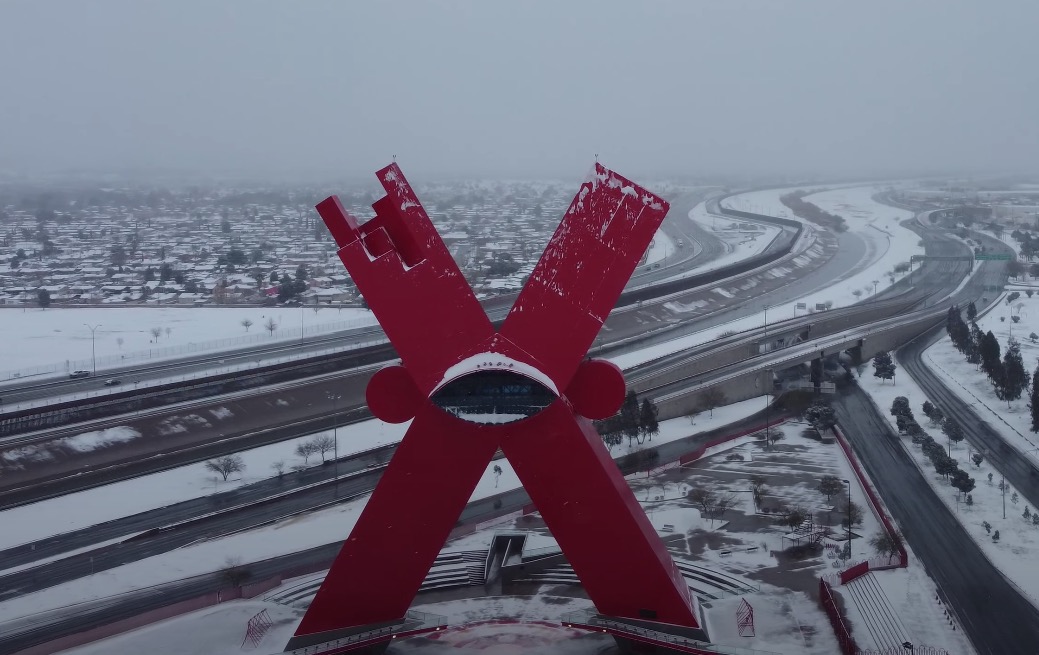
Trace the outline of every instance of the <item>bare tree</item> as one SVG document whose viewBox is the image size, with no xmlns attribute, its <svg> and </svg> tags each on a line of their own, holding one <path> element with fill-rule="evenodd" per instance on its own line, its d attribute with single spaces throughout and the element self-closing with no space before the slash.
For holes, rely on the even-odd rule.
<svg viewBox="0 0 1039 655">
<path fill-rule="evenodd" d="M 495 488 L 499 487 L 498 486 L 499 479 L 503 472 L 501 465 L 494 465 L 492 470 L 495 477 Z"/>
<path fill-rule="evenodd" d="M 172 332 L 172 328 L 168 327 L 166 327 L 165 330 L 165 334 L 168 340 L 170 337 Z"/>
<path fill-rule="evenodd" d="M 700 405 L 701 410 L 706 410 L 710 412 L 710 416 L 713 417 L 713 409 L 725 405 L 727 398 L 723 391 L 715 387 L 711 387 L 703 391 L 700 395 Z"/>
<path fill-rule="evenodd" d="M 273 332 L 277 329 L 278 325 L 271 316 L 264 324 L 264 328 L 268 330 L 271 336 L 273 336 Z"/>
<path fill-rule="evenodd" d="M 844 486 L 840 478 L 830 475 L 822 477 L 816 490 L 825 495 L 827 499 L 827 502 L 830 502 L 831 497 L 842 492 L 844 488 Z"/>
<path fill-rule="evenodd" d="M 227 455 L 216 459 L 205 462 L 205 468 L 213 472 L 220 474 L 225 482 L 232 473 L 243 473 L 246 467 L 243 458 L 239 455 Z"/>
<path fill-rule="evenodd" d="M 239 322 L 246 330 L 248 332 L 250 327 L 253 325 L 253 321 L 248 318 L 246 318 Z"/>
<path fill-rule="evenodd" d="M 764 496 L 767 491 L 766 481 L 764 477 L 759 475 L 755 475 L 751 479 L 752 498 L 755 508 L 760 508 L 764 500 Z"/>
<path fill-rule="evenodd" d="M 157 342 L 158 339 L 162 333 L 162 328 L 158 327 L 154 327 L 150 329 L 151 336 L 152 335 Z"/>
<path fill-rule="evenodd" d="M 124 341 L 123 337 L 117 337 L 116 341 L 119 348 L 120 348 L 120 350 L 124 343 Z"/>
<path fill-rule="evenodd" d="M 842 520 L 842 525 L 847 527 L 849 517 L 850 517 L 852 525 L 860 525 L 863 520 L 863 510 L 861 506 L 853 502 L 849 504 L 846 499 L 843 504 L 839 507 L 839 511 L 844 517 Z"/>
<path fill-rule="evenodd" d="M 710 519 L 713 528 L 713 521 L 721 516 L 728 510 L 738 505 L 738 500 L 735 494 L 719 494 L 711 490 L 700 487 L 694 487 L 687 493 L 687 499 L 699 508 L 702 516 Z"/>
<path fill-rule="evenodd" d="M 889 564 L 893 557 L 899 555 L 903 545 L 903 536 L 898 532 L 890 533 L 885 530 L 881 530 L 869 540 L 870 546 L 880 555 L 887 556 Z"/>
<path fill-rule="evenodd" d="M 336 447 L 335 438 L 331 435 L 316 436 L 312 441 L 314 451 L 320 454 L 320 455 L 324 464 L 328 452 L 333 451 Z"/>
<path fill-rule="evenodd" d="M 225 561 L 225 566 L 220 572 L 220 577 L 233 587 L 239 587 L 252 576 L 248 568 L 242 565 L 240 557 L 228 557 Z"/>
<path fill-rule="evenodd" d="M 796 528 L 802 524 L 810 517 L 808 511 L 801 507 L 794 507 L 787 511 L 786 515 L 781 518 L 781 524 L 791 528 Z"/>
<path fill-rule="evenodd" d="M 298 443 L 295 450 L 295 454 L 304 458 L 304 464 L 307 464 L 310 456 L 316 454 L 317 450 L 313 441 L 310 440 Z"/>
<path fill-rule="evenodd" d="M 283 476 L 285 468 L 285 462 L 282 460 L 272 462 L 271 466 L 276 472 L 279 478 Z"/>
</svg>

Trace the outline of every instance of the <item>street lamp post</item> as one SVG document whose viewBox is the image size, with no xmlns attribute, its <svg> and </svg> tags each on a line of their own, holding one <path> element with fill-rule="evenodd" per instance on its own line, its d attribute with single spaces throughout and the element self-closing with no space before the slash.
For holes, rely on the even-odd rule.
<svg viewBox="0 0 1039 655">
<path fill-rule="evenodd" d="M 852 554 L 851 543 L 852 545 L 852 519 L 851 515 L 852 509 L 851 488 L 851 484 L 849 480 L 843 478 L 842 482 L 848 486 L 848 507 L 847 514 L 848 550 L 848 560 L 850 561 Z"/>
<path fill-rule="evenodd" d="M 768 348 L 767 325 L 767 312 L 768 306 L 767 304 L 763 306 L 764 320 L 764 329 L 763 338 L 765 342 L 766 352 L 767 353 L 769 349 Z"/>
<path fill-rule="evenodd" d="M 338 467 L 339 462 L 338 453 L 338 444 L 337 433 L 338 419 L 336 411 L 336 406 L 337 402 L 342 396 L 331 392 L 327 392 L 327 397 L 332 401 L 333 411 L 333 417 L 334 453 L 334 478 L 335 476 L 334 490 L 335 496 L 338 497 L 338 480 L 339 482 Z"/>
<path fill-rule="evenodd" d="M 91 326 L 85 323 L 83 324 L 91 330 L 92 342 L 92 367 L 93 375 L 96 375 L 95 333 L 98 328 L 102 326 L 102 324 L 98 324 L 95 326 Z"/>
<path fill-rule="evenodd" d="M 872 281 L 872 282 L 874 286 L 874 298 L 877 292 L 877 286 L 879 282 L 878 280 L 877 280 Z"/>
</svg>

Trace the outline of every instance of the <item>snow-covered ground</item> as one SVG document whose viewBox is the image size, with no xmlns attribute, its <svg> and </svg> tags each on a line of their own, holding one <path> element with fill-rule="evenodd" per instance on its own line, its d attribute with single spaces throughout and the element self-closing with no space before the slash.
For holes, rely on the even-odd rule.
<svg viewBox="0 0 1039 655">
<path fill-rule="evenodd" d="M 34 614 L 78 603 L 103 602 L 110 596 L 222 568 L 232 556 L 247 562 L 341 539 L 351 528 L 367 498 L 362 498 L 340 506 L 315 512 L 258 529 L 191 546 L 0 604 L 0 623 L 13 628 L 33 620 Z M 239 651 L 247 619 L 265 607 L 276 624 L 260 647 L 263 652 L 281 649 L 301 616 L 300 611 L 257 600 L 228 603 L 170 620 L 71 651 L 79 655 L 135 651 L 146 645 L 153 653 L 229 653 Z M 724 484 L 742 488 L 752 471 L 768 476 L 771 495 L 785 502 L 817 507 L 823 498 L 812 488 L 814 478 L 825 473 L 855 480 L 841 449 L 799 436 L 799 425 L 788 425 L 780 447 L 794 446 L 792 465 L 775 461 L 774 452 L 764 451 L 747 436 L 711 450 L 705 464 L 688 469 L 689 480 L 729 476 Z M 738 596 L 713 601 L 708 617 L 716 641 L 777 653 L 831 653 L 835 647 L 826 620 L 807 594 L 760 583 L 760 591 L 751 594 L 758 633 L 754 639 L 739 638 L 729 624 Z M 677 493 L 688 486 L 668 481 L 680 470 L 672 469 L 631 481 L 652 522 L 664 534 L 666 524 L 690 533 L 724 535 L 724 543 L 766 544 L 764 549 L 724 551 L 713 545 L 695 557 L 705 566 L 737 576 L 777 566 L 769 551 L 785 547 L 780 537 L 784 530 L 770 527 L 765 533 L 732 531 L 731 520 L 706 522 L 694 508 L 678 509 Z M 419 610 L 447 616 L 452 623 L 476 622 L 476 626 L 456 628 L 447 638 L 454 648 L 491 644 L 500 630 L 479 628 L 480 621 L 504 617 L 521 622 L 547 622 L 544 627 L 516 628 L 511 652 L 539 652 L 535 637 L 553 652 L 570 652 L 567 638 L 551 625 L 563 612 L 585 608 L 587 601 L 574 600 L 546 603 L 535 597 L 452 601 L 416 606 Z M 897 611 L 918 640 L 961 655 L 973 652 L 961 635 L 942 628 L 939 609 L 925 601 L 932 584 L 914 562 L 908 571 L 879 574 Z M 474 498 L 515 486 L 515 477 L 507 469 L 495 489 L 493 473 L 488 469 Z M 454 549 L 486 547 L 495 529 L 457 539 L 447 546 Z M 654 444 L 691 432 L 687 419 L 666 422 Z M 869 511 L 855 533 L 866 537 L 879 530 L 879 522 Z M 739 408 L 716 409 L 713 422 L 731 421 Z M 865 538 L 854 540 L 854 558 L 871 556 Z M 553 544 L 549 537 L 532 537 L 530 548 Z M 753 518 L 755 510 L 746 502 L 733 511 Z M 698 429 L 713 427 L 711 417 L 697 417 Z M 743 461 L 732 461 L 724 457 L 732 451 L 747 455 Z M 863 491 L 856 482 L 852 494 L 856 502 L 862 503 Z M 394 647 L 405 653 L 414 645 L 404 643 Z M 798 475 L 809 478 L 782 482 L 785 477 Z M 825 557 L 817 573 L 829 572 Z"/>
<path fill-rule="evenodd" d="M 720 201 L 721 206 L 726 208 L 793 220 L 806 223 L 805 219 L 798 217 L 779 200 L 781 196 L 800 190 L 816 192 L 832 188 L 832 186 L 820 185 L 808 185 L 806 186 L 759 190 L 730 196 Z"/>
<path fill-rule="evenodd" d="M 879 190 L 874 187 L 858 187 L 815 194 L 806 198 L 813 202 L 818 201 L 828 211 L 841 211 L 850 229 L 867 242 L 867 253 L 861 263 L 866 266 L 859 272 L 835 283 L 823 290 L 797 300 L 773 306 L 762 312 L 662 343 L 656 346 L 613 356 L 608 358 L 622 368 L 629 368 L 672 353 L 716 340 L 721 333 L 733 331 L 740 332 L 764 326 L 766 317 L 773 321 L 791 318 L 804 311 L 795 307 L 801 301 L 812 307 L 817 303 L 833 302 L 833 307 L 847 306 L 868 298 L 896 282 L 902 276 L 893 273 L 894 265 L 909 261 L 912 255 L 924 253 L 916 234 L 898 225 L 898 221 L 912 216 L 911 212 L 895 209 L 875 202 L 871 197 Z M 774 196 L 778 204 L 778 192 L 769 190 L 763 198 Z M 758 194 L 742 194 L 728 199 L 736 201 L 745 195 L 756 196 Z M 748 203 L 748 207 L 758 207 L 756 203 Z M 778 209 L 772 212 L 761 210 L 776 216 Z"/>
<path fill-rule="evenodd" d="M 90 489 L 0 512 L 0 525 L 18 525 L 18 530 L 0 531 L 0 549 L 31 543 L 56 535 L 114 519 L 227 490 L 275 476 L 274 463 L 284 462 L 286 472 L 305 463 L 295 453 L 296 444 L 316 436 L 332 436 L 331 429 L 291 441 L 277 443 L 241 452 L 246 468 L 241 476 L 234 476 L 226 482 L 205 468 L 202 463 L 187 465 L 154 474 Z M 764 400 L 753 399 L 715 409 L 712 416 L 707 413 L 697 415 L 693 423 L 684 418 L 660 422 L 660 434 L 653 437 L 653 444 L 665 443 L 698 432 L 708 431 L 728 424 L 764 409 Z M 339 453 L 341 457 L 400 441 L 410 423 L 390 424 L 377 420 L 371 420 L 338 428 Z M 499 491 L 520 486 L 507 461 L 500 461 L 503 473 L 498 483 Z M 626 443 L 614 448 L 612 454 L 618 457 L 631 451 Z M 321 457 L 316 454 L 308 459 L 311 466 L 320 465 Z"/>
<path fill-rule="evenodd" d="M 0 381 L 11 379 L 16 372 L 22 377 L 93 369 L 93 347 L 98 370 L 185 356 L 192 353 L 215 351 L 281 341 L 293 341 L 333 331 L 369 327 L 377 324 L 374 315 L 367 310 L 354 308 L 269 308 L 243 307 L 145 307 L 0 309 L 0 325 L 7 343 L 19 346 L 5 350 Z M 272 318 L 276 326 L 273 334 L 265 326 Z M 159 337 L 152 336 L 152 329 L 159 329 Z M 251 320 L 248 330 L 241 324 Z"/>
<path fill-rule="evenodd" d="M 263 528 L 187 547 L 159 557 L 135 563 L 0 604 L 0 623 L 31 615 L 38 612 L 96 598 L 99 593 L 114 594 L 222 568 L 229 556 L 241 557 L 243 561 L 253 561 L 341 539 L 351 528 L 367 498 L 362 498 L 340 506 L 315 512 Z M 199 464 L 157 475 L 171 475 L 167 482 L 156 485 L 158 494 L 152 490 L 123 488 L 119 494 L 115 490 L 123 482 L 112 486 L 108 499 L 83 497 L 76 504 L 87 511 L 74 513 L 87 515 L 80 524 L 87 525 L 106 519 L 95 511 L 107 503 L 120 506 L 112 511 L 112 516 L 119 516 L 209 493 L 230 483 L 215 484 Z M 756 398 L 731 408 L 715 410 L 714 417 L 699 415 L 693 427 L 686 418 L 661 423 L 661 435 L 654 438 L 654 443 L 685 436 L 691 432 L 711 429 L 761 409 L 762 401 Z M 842 213 L 853 230 L 883 234 L 873 225 L 885 218 L 894 210 L 871 202 L 872 190 L 863 189 L 857 194 L 838 196 L 820 201 L 851 205 L 856 211 Z M 881 279 L 894 263 L 907 260 L 914 250 L 903 250 L 906 239 L 895 239 L 885 253 L 899 255 L 889 262 L 882 256 L 867 271 L 827 291 L 827 301 L 844 297 L 847 305 L 854 301 L 853 290 L 865 286 L 858 278 Z M 293 448 L 286 443 L 253 450 L 247 454 L 247 475 L 274 475 L 270 466 L 274 461 L 287 460 L 291 464 Z M 517 486 L 519 481 L 505 461 L 499 461 L 504 473 L 496 477 L 489 466 L 472 497 L 484 497 Z M 721 331 L 747 329 L 761 325 L 763 317 L 759 315 L 692 335 L 695 344 L 713 340 Z M 380 436 L 364 434 L 353 441 L 359 450 L 363 444 L 379 445 L 378 439 L 398 440 L 406 426 L 382 426 Z M 632 361 L 624 361 L 625 356 L 613 360 L 625 367 L 691 345 L 675 341 L 650 350 L 662 352 L 636 353 Z M 770 316 L 789 316 L 794 314 L 794 302 L 788 306 L 768 308 Z M 871 554 L 863 538 L 855 543 L 855 557 L 867 557 Z M 314 312 L 309 308 L 304 312 L 277 309 L 260 311 L 308 315 Z M 875 518 L 861 529 L 869 535 L 876 526 Z M 47 529 L 39 529 L 30 541 L 47 536 Z M 845 461 L 840 474 L 850 479 L 851 471 Z M 231 323 L 244 332 L 240 322 L 244 315 L 239 314 Z M 220 310 L 185 308 L 183 312 L 211 312 Z M 662 510 L 658 517 L 660 521 L 675 520 Z M 27 512 L 19 521 L 34 521 L 32 512 Z M 38 516 L 57 511 L 60 505 L 54 505 L 55 509 L 38 512 Z M 60 530 L 51 530 L 50 534 L 75 528 L 64 524 Z M 351 428 L 340 428 L 340 443 L 342 448 L 345 431 Z M 82 347 L 82 334 L 71 341 Z M 772 213 L 759 208 L 743 207 L 748 210 Z M 150 338 L 147 327 L 140 324 L 146 338 Z M 0 517 L 5 524 L 10 517 L 5 512 Z M 614 448 L 616 456 L 627 447 Z M 105 316 L 120 309 L 105 309 Z M 62 515 L 72 514 L 67 505 Z M 918 242 L 914 234 L 909 246 Z M 28 507 L 43 509 L 42 503 Z M 857 497 L 862 499 L 862 490 L 857 489 Z M 261 323 L 254 320 L 253 331 Z M 117 499 L 128 498 L 126 505 Z M 366 430 L 379 432 L 369 425 Z M 651 486 L 645 493 L 652 496 Z M 60 310 L 45 310 L 50 314 Z M 666 485 L 660 492 L 666 495 Z M 81 312 L 92 310 L 63 310 Z"/>
<path fill-rule="evenodd" d="M 655 235 L 647 251 L 645 260 L 641 265 L 650 265 L 658 262 L 662 262 L 670 255 L 675 254 L 675 244 L 667 235 L 663 230 L 658 230 Z"/>
<path fill-rule="evenodd" d="M 993 564 L 1035 604 L 1039 605 L 1039 569 L 1031 565 L 1039 556 L 1039 526 L 1021 517 L 1027 502 L 1020 498 L 1014 503 L 1017 491 L 1010 487 L 1006 493 L 1006 519 L 1003 518 L 1003 493 L 998 489 L 1002 475 L 986 459 L 979 467 L 970 462 L 970 453 L 974 452 L 967 441 L 951 445 L 951 455 L 976 482 L 975 488 L 970 494 L 974 503 L 969 506 L 949 481 L 936 473 L 930 460 L 908 436 L 901 435 L 899 439 L 939 498 L 947 505 Z M 859 380 L 860 386 L 870 394 L 897 433 L 894 418 L 889 412 L 895 396 L 905 396 L 922 428 L 940 444 L 950 446 L 939 426 L 932 426 L 923 413 L 921 407 L 927 396 L 903 369 L 896 371 L 895 384 L 875 378 L 870 367 Z M 1000 541 L 994 542 L 982 522 L 989 522 L 993 533 L 1000 531 Z M 990 420 L 991 425 L 1006 435 L 1006 426 Z M 978 377 L 973 365 L 968 365 L 971 374 L 964 379 Z"/>
<path fill-rule="evenodd" d="M 1020 399 L 1009 404 L 996 398 L 988 378 L 976 365 L 966 362 L 963 355 L 954 348 L 949 338 L 945 337 L 925 352 L 923 360 L 943 381 L 946 386 L 974 409 L 976 413 L 1024 455 L 1039 464 L 1039 436 L 1031 431 L 1031 421 L 1027 390 Z M 1034 342 L 1028 337 L 1032 333 L 1039 334 L 1039 296 L 1030 299 L 1022 293 L 1021 298 L 1009 305 L 1003 300 L 978 321 L 979 328 L 984 332 L 992 331 L 999 341 L 1002 353 L 1006 351 L 1008 340 L 1012 335 L 1019 343 L 1025 368 L 1031 377 L 1039 360 L 1039 336 Z M 1015 324 L 1010 318 L 1015 315 L 1020 317 L 1020 322 Z"/>
</svg>

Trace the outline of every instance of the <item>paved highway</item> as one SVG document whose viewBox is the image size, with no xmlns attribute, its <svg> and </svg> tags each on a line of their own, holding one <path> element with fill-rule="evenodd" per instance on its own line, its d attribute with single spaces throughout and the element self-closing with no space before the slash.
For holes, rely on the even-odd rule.
<svg viewBox="0 0 1039 655">
<path fill-rule="evenodd" d="M 159 453 L 170 453 L 197 447 L 188 461 L 196 461 L 272 441 L 290 434 L 283 429 L 294 424 L 301 431 L 314 428 L 316 417 L 324 417 L 324 427 L 329 428 L 331 403 L 325 400 L 329 393 L 341 394 L 340 411 L 363 404 L 364 377 L 346 374 L 284 384 L 273 388 L 221 398 L 211 402 L 204 401 L 143 412 L 139 416 L 92 422 L 45 433 L 41 437 L 52 438 L 121 425 L 131 425 L 145 436 L 127 447 L 76 455 L 76 459 L 48 463 L 46 473 L 31 469 L 9 472 L 4 478 L 5 490 L 0 499 L 5 506 L 26 501 L 25 486 L 51 482 L 36 491 L 49 494 L 66 493 L 96 480 L 110 481 L 141 473 L 141 459 L 156 467 L 161 463 L 151 457 Z M 677 320 L 667 307 L 655 305 L 640 309 L 614 313 L 607 324 L 615 329 L 605 331 L 609 340 L 645 334 L 648 325 L 668 325 Z M 706 296 L 721 299 L 709 287 L 683 294 L 683 300 Z M 213 420 L 210 414 L 228 412 L 235 418 L 229 423 Z M 939 270 L 951 265 L 966 266 L 959 262 L 930 262 L 927 269 L 937 265 Z M 938 275 L 937 286 L 947 291 L 951 277 Z M 759 298 L 764 283 L 742 293 Z M 182 457 L 170 458 L 164 460 L 172 465 L 185 463 Z M 827 316 L 838 316 L 835 309 Z M 954 247 L 964 247 L 952 241 Z"/>
<path fill-rule="evenodd" d="M 225 534 L 250 523 L 255 525 L 285 514 L 300 504 L 296 497 L 307 498 L 313 506 L 334 500 L 332 487 L 327 481 L 322 485 L 255 508 L 248 507 L 229 512 L 212 521 L 204 519 L 186 522 L 166 530 L 156 530 L 136 538 L 69 557 L 0 578 L 0 586 L 9 598 L 101 571 L 120 564 L 145 558 L 212 535 Z M 129 596 L 78 605 L 67 610 L 0 626 L 0 653 L 10 653 L 93 626 L 107 623 L 226 587 L 228 583 L 218 575 L 212 574 L 134 593 Z M 302 572 L 320 570 L 330 564 L 343 542 L 337 542 L 247 566 L 254 581 L 290 570 Z M 468 504 L 460 518 L 465 523 L 477 522 L 519 509 L 531 501 L 521 488 Z M 759 418 L 750 417 L 720 430 L 699 434 L 658 446 L 659 461 L 673 460 L 727 431 L 738 432 L 758 424 Z M 204 508 L 205 499 L 142 513 L 119 527 L 128 535 L 136 528 L 163 525 L 182 520 L 185 512 Z M 339 498 L 370 491 L 381 474 L 381 468 L 368 471 L 359 468 L 357 477 L 340 481 Z M 101 541 L 86 531 L 77 531 L 48 540 L 51 552 L 65 552 Z M 223 495 L 222 504 L 272 492 L 269 481 Z M 294 479 L 291 474 L 280 483 L 288 488 L 314 484 L 313 478 Z M 316 478 L 329 475 L 330 465 L 308 474 Z M 117 532 L 109 530 L 107 539 Z"/>
<path fill-rule="evenodd" d="M 42 403 L 59 396 L 123 390 L 138 383 L 144 384 L 172 378 L 203 377 L 214 370 L 235 367 L 257 367 L 289 356 L 299 358 L 316 355 L 334 348 L 342 350 L 361 344 L 385 340 L 382 330 L 378 325 L 303 338 L 299 341 L 284 342 L 209 353 L 147 364 L 99 371 L 96 377 L 73 380 L 63 378 L 34 381 L 25 380 L 0 385 L 1 413 L 20 403 Z M 646 272 L 644 267 L 638 268 L 627 286 L 651 284 L 701 265 L 724 251 L 721 243 L 710 235 L 696 229 L 687 218 L 688 212 L 703 198 L 703 191 L 681 194 L 674 202 L 664 229 L 676 239 L 695 239 L 702 244 L 702 251 L 696 254 L 690 247 L 669 255 L 665 266 Z M 503 318 L 515 299 L 516 294 L 506 294 L 482 302 L 493 321 Z M 122 384 L 113 388 L 103 386 L 107 378 L 118 378 Z M 279 312 L 308 311 L 307 306 L 298 309 L 288 308 L 271 308 Z"/>
<path fill-rule="evenodd" d="M 882 417 L 879 417 L 880 423 L 877 422 L 878 418 L 875 411 L 871 406 L 867 407 L 863 406 L 860 401 L 860 406 L 855 406 L 853 403 L 854 392 L 844 399 L 841 405 L 840 411 L 856 413 L 854 417 L 850 414 L 841 417 L 846 418 L 847 422 L 856 429 L 860 429 L 865 428 L 867 433 L 872 432 L 873 444 L 883 443 L 882 441 L 875 438 L 881 428 L 887 429 L 886 421 L 884 423 Z M 898 496 L 898 490 L 893 491 L 882 486 L 878 480 L 878 485 L 884 493 L 886 498 L 912 498 L 917 497 L 924 498 L 924 505 L 918 507 L 908 508 L 901 505 L 899 511 L 895 512 L 896 517 L 905 521 L 907 516 L 922 511 L 931 514 L 935 513 L 926 505 L 926 498 L 936 503 L 937 501 L 927 488 L 927 493 L 912 495 L 914 494 L 907 494 L 903 496 Z M 1023 616 L 1018 618 L 1016 623 L 1019 627 L 1019 631 L 1022 630 L 1027 634 L 1017 634 L 1009 643 L 1018 646 L 1022 644 L 1032 644 L 1033 642 L 1027 640 L 1029 635 L 1034 635 L 1039 633 L 1034 630 L 1035 626 L 1039 625 L 1035 616 Z M 77 562 L 74 557 L 59 567 L 57 562 L 53 574 L 55 578 L 60 581 L 61 576 L 77 575 L 76 571 L 79 570 L 78 575 L 82 575 L 82 562 Z M 143 543 L 139 546 L 141 553 L 153 553 L 159 551 L 164 548 L 168 548 L 170 543 L 180 543 L 178 541 L 187 537 L 182 536 L 177 536 L 176 538 L 170 537 L 171 542 L 159 541 L 151 541 L 151 537 L 142 541 L 151 542 L 147 544 Z M 355 492 L 363 486 L 362 481 L 367 481 L 367 474 L 361 474 L 356 478 L 357 482 L 357 487 L 344 488 L 341 482 L 341 493 L 350 493 Z M 214 528 L 207 526 L 207 521 L 198 521 L 187 525 L 194 529 L 205 530 Z M 943 534 L 942 530 L 948 527 L 941 524 L 941 516 L 934 519 L 939 522 L 932 526 L 932 530 L 936 530 L 930 534 Z M 964 620 L 968 626 L 973 627 L 977 625 L 973 618 L 972 612 L 974 611 L 974 608 L 968 608 L 967 616 Z M 245 522 L 254 521 L 264 518 L 262 512 L 247 519 L 239 519 L 234 522 L 234 525 L 240 525 L 239 520 Z M 111 561 L 117 562 L 122 558 L 127 556 L 126 551 L 122 553 L 115 553 L 109 556 L 115 558 Z M 47 586 L 50 584 L 55 584 L 58 582 L 53 582 L 49 583 L 45 581 L 41 582 L 37 579 L 30 578 L 32 584 Z M 974 585 L 974 593 L 976 593 L 981 583 L 985 576 L 981 575 L 979 580 L 975 580 L 970 584 Z M 870 437 L 863 437 L 862 434 L 852 435 L 850 430 L 849 437 L 855 439 L 857 448 L 859 442 L 864 438 Z M 982 275 L 972 284 L 976 285 L 983 284 L 988 279 L 986 275 Z M 883 459 L 883 455 L 877 455 L 873 457 L 880 458 L 881 466 L 886 466 L 890 463 Z M 918 547 L 912 536 L 910 536 L 910 542 L 919 553 L 923 552 Z M 877 476 L 879 474 L 870 467 L 877 465 L 867 463 L 867 467 L 869 468 L 872 475 Z M 900 471 L 901 474 L 893 477 L 900 479 L 907 478 L 906 471 Z M 222 530 L 228 526 L 224 521 L 218 521 L 219 526 L 218 530 Z M 872 411 L 873 415 L 870 420 L 863 420 L 866 416 L 867 410 Z M 953 549 L 948 549 L 948 552 L 943 555 L 947 557 L 951 554 L 955 554 L 957 551 Z M 946 592 L 953 596 L 947 585 L 940 581 Z M 908 465 L 913 467 L 913 471 L 916 472 L 917 479 L 920 475 L 910 461 Z M 1013 647 L 1009 650 L 1000 651 L 994 650 L 990 652 L 1013 652 Z M 299 555 L 303 557 L 313 556 L 312 552 Z M 320 498 L 321 491 L 315 491 L 315 498 Z M 479 513 L 479 509 L 468 508 L 467 513 L 471 510 Z M 975 598 L 976 605 L 980 608 L 979 598 Z M 319 487 L 314 488 L 317 490 L 327 489 L 327 487 Z M 208 584 L 220 584 L 219 582 L 209 581 Z M 926 489 L 926 485 L 922 479 L 917 480 L 923 484 Z M 35 575 L 39 576 L 41 570 L 37 570 Z M 3 587 L 8 587 L 6 579 Z M 1001 594 L 1004 590 L 996 589 Z M 1005 629 L 1008 627 L 1004 625 L 1000 629 Z M 281 510 L 275 510 L 275 515 Z M 1031 606 L 1026 604 L 1028 609 L 1031 609 Z M 897 440 L 893 445 L 898 446 Z M 18 582 L 18 580 L 13 580 L 10 582 Z M 283 562 L 282 567 L 287 566 Z M 889 458 L 892 453 L 888 453 Z M 906 456 L 902 453 L 903 458 Z M 944 510 L 944 506 L 940 507 Z M 927 563 L 927 558 L 924 563 Z M 24 583 L 24 580 L 19 581 Z M 140 556 L 147 556 L 146 554 Z M 922 559 L 924 557 L 921 553 Z M 966 538 L 966 535 L 962 535 Z M 976 547 L 973 549 L 976 551 Z M 1034 615 L 1034 609 L 1032 611 Z M 1029 652 L 1034 649 L 1030 649 Z"/>
<path fill-rule="evenodd" d="M 855 386 L 844 392 L 834 405 L 841 425 L 892 514 L 903 530 L 907 541 L 931 577 L 937 582 L 980 655 L 1001 655 L 1039 652 L 1039 613 L 985 556 L 950 511 L 936 496 L 868 395 Z"/>
</svg>

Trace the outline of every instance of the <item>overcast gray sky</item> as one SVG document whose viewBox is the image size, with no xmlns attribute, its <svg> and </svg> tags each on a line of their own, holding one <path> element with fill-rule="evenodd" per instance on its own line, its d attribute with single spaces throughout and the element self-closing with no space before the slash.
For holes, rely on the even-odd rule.
<svg viewBox="0 0 1039 655">
<path fill-rule="evenodd" d="M 142 167 L 259 175 L 367 175 L 396 156 L 405 170 L 430 175 L 570 176 L 585 171 L 595 154 L 618 171 L 668 175 L 726 173 L 880 175 L 916 171 L 1039 170 L 1039 1 L 743 1 L 447 2 L 76 1 L 0 0 L 0 169 L 37 172 L 61 169 L 124 170 Z"/>
</svg>

